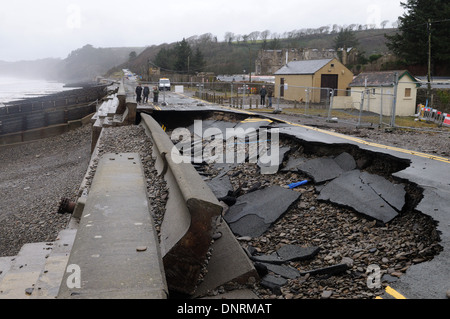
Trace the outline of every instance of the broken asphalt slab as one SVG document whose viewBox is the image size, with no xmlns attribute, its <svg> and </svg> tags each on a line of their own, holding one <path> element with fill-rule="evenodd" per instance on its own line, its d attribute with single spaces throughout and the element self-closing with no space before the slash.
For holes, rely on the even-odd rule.
<svg viewBox="0 0 450 319">
<path fill-rule="evenodd" d="M 322 189 L 318 198 L 320 200 L 329 201 L 342 206 L 349 207 L 360 213 L 380 221 L 387 223 L 396 217 L 403 207 L 405 203 L 405 198 L 406 192 L 403 184 L 393 184 L 382 177 L 357 170 L 353 170 L 345 173 L 330 182 Z"/>
<path fill-rule="evenodd" d="M 353 156 L 346 152 L 345 152 L 341 154 L 334 159 L 337 164 L 345 171 L 349 171 L 353 170 L 357 168 L 357 165 L 355 160 L 353 157 Z"/>
<path fill-rule="evenodd" d="M 299 166 L 307 161 L 307 159 L 305 158 L 300 157 L 300 158 L 289 157 L 286 164 L 282 167 L 280 171 L 283 172 L 297 172 Z"/>
<path fill-rule="evenodd" d="M 224 197 L 228 195 L 231 190 L 231 192 L 234 190 L 229 177 L 228 175 L 223 175 L 225 176 L 219 176 L 207 181 L 206 182 L 206 183 L 211 189 L 214 194 L 218 199 Z"/>
<path fill-rule="evenodd" d="M 344 172 L 342 168 L 337 164 L 333 158 L 317 158 L 308 161 L 302 164 L 298 168 L 298 170 L 304 173 L 313 179 L 316 184 L 320 184 L 325 182 L 336 178 Z"/>
<path fill-rule="evenodd" d="M 330 276 L 339 274 L 346 271 L 350 267 L 346 264 L 336 264 L 338 265 L 334 265 L 322 268 L 310 270 L 308 271 L 300 272 L 300 275 L 303 276 L 308 274 L 312 276 L 319 275 L 326 275 Z"/>
<path fill-rule="evenodd" d="M 320 184 L 334 179 L 338 177 L 344 173 L 344 172 L 352 170 L 356 168 L 356 163 L 354 159 L 349 153 L 343 153 L 335 158 L 328 157 L 311 159 L 304 162 L 298 161 L 301 163 L 295 168 L 299 171 L 304 173 L 312 178 L 316 184 Z"/>
<path fill-rule="evenodd" d="M 278 265 L 289 262 L 294 261 L 302 261 L 311 259 L 315 257 L 319 253 L 320 249 L 319 247 L 305 247 L 294 245 L 285 245 L 278 250 L 272 254 L 268 255 L 254 256 L 250 256 L 250 259 L 256 262 L 267 263 Z"/>
<path fill-rule="evenodd" d="M 281 293 L 281 287 L 285 285 L 287 283 L 287 279 L 282 278 L 271 275 L 267 275 L 262 278 L 260 284 L 262 284 L 260 285 L 269 289 L 275 294 L 280 295 Z"/>
<path fill-rule="evenodd" d="M 263 174 L 276 174 L 279 170 L 287 154 L 291 151 L 291 147 L 282 147 L 277 150 L 278 152 L 278 158 L 272 158 L 271 149 L 263 154 L 259 154 L 259 159 L 257 164 L 260 169 L 262 175 Z"/>
<path fill-rule="evenodd" d="M 234 234 L 238 236 L 244 236 L 257 237 L 261 235 L 287 211 L 291 205 L 295 203 L 301 196 L 301 193 L 283 188 L 278 186 L 272 186 L 267 188 L 252 192 L 239 197 L 235 205 L 230 208 L 227 214 L 225 214 L 224 219 L 229 225 Z"/>
</svg>

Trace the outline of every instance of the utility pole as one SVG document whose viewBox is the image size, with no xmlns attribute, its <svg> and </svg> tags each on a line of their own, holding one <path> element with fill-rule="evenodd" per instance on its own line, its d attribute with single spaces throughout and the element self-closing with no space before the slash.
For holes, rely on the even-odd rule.
<svg viewBox="0 0 450 319">
<path fill-rule="evenodd" d="M 427 77 L 428 85 L 428 96 L 430 99 L 431 95 L 431 33 L 431 19 L 428 19 L 428 25 L 427 23 L 428 29 L 428 79 Z"/>
<path fill-rule="evenodd" d="M 391 118 L 391 122 L 390 124 L 391 128 L 395 128 L 396 113 L 397 103 L 398 85 L 399 80 L 399 76 L 398 72 L 395 72 L 394 87 L 393 105 Z"/>
<path fill-rule="evenodd" d="M 251 76 L 252 68 L 252 61 L 251 48 L 249 45 L 249 81 L 251 84 L 252 80 L 252 74 Z"/>
</svg>

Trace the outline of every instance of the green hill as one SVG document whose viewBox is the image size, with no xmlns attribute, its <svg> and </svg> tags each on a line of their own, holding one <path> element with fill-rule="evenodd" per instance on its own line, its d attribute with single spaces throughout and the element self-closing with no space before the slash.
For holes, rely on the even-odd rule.
<svg viewBox="0 0 450 319">
<path fill-rule="evenodd" d="M 246 40 L 223 42 L 217 41 L 217 38 L 210 34 L 206 34 L 201 36 L 194 36 L 186 39 L 194 51 L 198 47 L 201 51 L 205 60 L 205 67 L 201 70 L 190 70 L 193 75 L 195 71 L 212 72 L 215 74 L 239 74 L 250 69 L 253 73 L 255 66 L 255 60 L 259 51 L 263 48 L 270 49 L 293 48 L 328 49 L 332 49 L 335 45 L 334 41 L 337 35 L 336 31 L 333 33 L 327 33 L 290 36 L 283 38 L 277 38 L 264 40 Z M 363 54 L 366 59 L 373 55 L 385 55 L 388 51 L 384 35 L 395 32 L 397 29 L 370 29 L 368 30 L 354 31 L 354 34 L 359 43 L 358 50 Z M 174 47 L 177 43 L 156 45 L 147 48 L 139 55 L 134 59 L 118 66 L 110 70 L 109 74 L 121 69 L 126 68 L 138 74 L 146 75 L 148 71 L 148 67 L 157 66 L 155 59 L 159 51 L 164 48 L 169 49 Z"/>
</svg>

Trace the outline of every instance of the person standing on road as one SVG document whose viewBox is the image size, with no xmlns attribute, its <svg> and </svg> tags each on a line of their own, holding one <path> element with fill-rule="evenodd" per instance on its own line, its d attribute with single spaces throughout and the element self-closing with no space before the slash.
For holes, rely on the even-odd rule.
<svg viewBox="0 0 450 319">
<path fill-rule="evenodd" d="M 153 102 L 157 104 L 159 99 L 159 91 L 157 87 L 155 86 L 153 89 Z"/>
<path fill-rule="evenodd" d="M 136 100 L 138 104 L 141 102 L 142 98 L 142 88 L 140 84 L 138 84 L 138 86 L 136 88 Z"/>
<path fill-rule="evenodd" d="M 268 90 L 268 94 L 269 108 L 272 108 L 272 104 L 273 92 L 272 88 L 269 88 Z"/>
<path fill-rule="evenodd" d="M 149 85 L 145 85 L 143 91 L 143 103 L 148 103 L 149 93 L 150 95 L 150 90 L 148 86 Z"/>
<path fill-rule="evenodd" d="M 266 90 L 265 86 L 263 86 L 260 91 L 261 101 L 261 105 L 264 106 L 265 106 L 265 98 L 267 94 L 267 90 Z"/>
</svg>

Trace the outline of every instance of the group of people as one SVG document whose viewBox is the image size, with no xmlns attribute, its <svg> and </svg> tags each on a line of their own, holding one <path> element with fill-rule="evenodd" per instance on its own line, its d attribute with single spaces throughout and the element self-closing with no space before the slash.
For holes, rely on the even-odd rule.
<svg viewBox="0 0 450 319">
<path fill-rule="evenodd" d="M 139 83 L 136 89 L 136 96 L 137 96 L 136 100 L 138 104 L 142 102 L 144 103 L 148 103 L 148 101 L 150 94 L 150 89 L 148 85 L 145 85 L 143 89 Z M 268 107 L 272 107 L 273 90 L 270 88 L 267 90 L 265 86 L 262 86 L 261 90 L 260 88 L 261 105 L 266 105 L 266 95 L 268 98 Z M 154 103 L 158 103 L 159 95 L 159 90 L 157 86 L 153 87 L 153 101 Z"/>
<path fill-rule="evenodd" d="M 272 108 L 272 104 L 273 92 L 271 88 L 270 88 L 267 90 L 265 86 L 261 86 L 263 87 L 260 90 L 261 101 L 261 105 L 266 105 L 266 95 L 268 98 L 268 107 Z"/>
<path fill-rule="evenodd" d="M 136 96 L 136 100 L 138 104 L 142 102 L 143 103 L 148 103 L 148 101 L 150 94 L 150 89 L 148 85 L 145 85 L 143 88 L 139 83 L 135 90 Z M 158 103 L 159 97 L 159 90 L 156 86 L 154 87 L 153 88 L 153 101 L 154 103 Z"/>
</svg>

